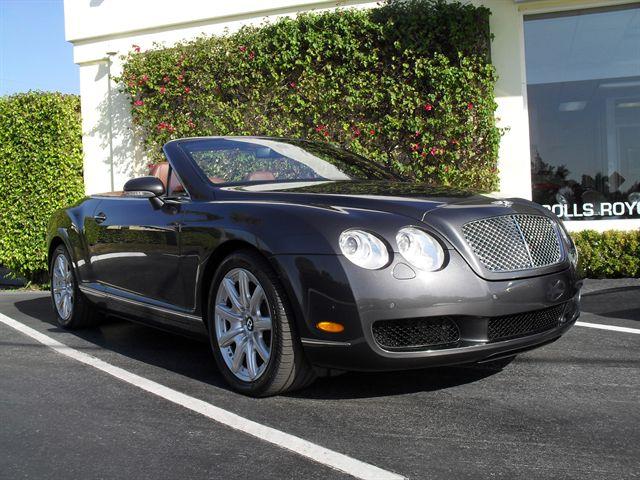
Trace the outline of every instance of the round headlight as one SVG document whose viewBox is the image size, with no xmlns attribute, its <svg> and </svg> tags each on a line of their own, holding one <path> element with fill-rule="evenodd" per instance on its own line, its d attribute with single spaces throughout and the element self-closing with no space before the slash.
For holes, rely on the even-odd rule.
<svg viewBox="0 0 640 480">
<path fill-rule="evenodd" d="M 339 241 L 340 248 L 345 257 L 355 264 L 363 268 L 372 270 L 384 267 L 389 261 L 389 252 L 384 242 L 374 235 L 364 231 L 355 229 L 344 230 L 340 236 Z"/>
<path fill-rule="evenodd" d="M 427 271 L 434 271 L 441 268 L 445 260 L 445 255 L 440 243 L 424 231 L 411 227 L 407 227 L 399 230 L 396 236 L 396 240 L 399 251 L 408 262 L 419 269 Z"/>
</svg>

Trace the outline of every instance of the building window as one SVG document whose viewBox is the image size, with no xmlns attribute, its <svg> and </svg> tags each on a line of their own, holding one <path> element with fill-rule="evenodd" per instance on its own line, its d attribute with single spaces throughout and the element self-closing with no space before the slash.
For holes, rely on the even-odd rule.
<svg viewBox="0 0 640 480">
<path fill-rule="evenodd" d="M 552 15 L 525 16 L 525 36 L 527 85 L 531 148 L 532 188 L 533 199 L 566 220 L 580 220 L 640 218 L 640 3 L 635 3 L 624 8 L 588 10 Z"/>
</svg>

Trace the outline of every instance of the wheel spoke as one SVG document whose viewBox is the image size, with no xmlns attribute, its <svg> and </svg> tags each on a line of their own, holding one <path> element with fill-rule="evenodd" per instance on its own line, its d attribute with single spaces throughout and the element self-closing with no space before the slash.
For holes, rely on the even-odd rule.
<svg viewBox="0 0 640 480">
<path fill-rule="evenodd" d="M 244 357 L 246 352 L 245 347 L 247 343 L 246 337 L 242 339 L 236 345 L 235 353 L 234 353 L 231 367 L 230 367 L 232 371 L 236 373 L 239 372 L 242 365 L 242 361 Z"/>
<path fill-rule="evenodd" d="M 238 279 L 240 295 L 240 301 L 243 307 L 246 308 L 249 306 L 250 291 L 249 284 L 249 280 L 247 275 L 244 270 L 240 270 L 238 275 Z"/>
<path fill-rule="evenodd" d="M 244 331 L 239 324 L 233 327 L 221 335 L 218 340 L 219 346 L 222 348 L 226 347 L 230 345 L 234 342 L 239 343 L 238 336 L 244 332 Z"/>
<path fill-rule="evenodd" d="M 271 330 L 272 326 L 271 317 L 260 316 L 258 317 L 257 317 L 254 324 L 254 328 L 258 331 L 262 331 Z"/>
<path fill-rule="evenodd" d="M 263 338 L 259 337 L 257 337 L 254 341 L 254 345 L 257 352 L 265 363 L 268 361 L 269 357 L 270 356 L 269 351 L 265 343 Z"/>
<path fill-rule="evenodd" d="M 249 309 L 252 315 L 258 315 L 260 308 L 262 302 L 264 298 L 264 292 L 261 286 L 257 285 L 251 297 L 249 305 Z"/>
<path fill-rule="evenodd" d="M 256 355 L 256 351 L 253 346 L 253 342 L 247 342 L 245 346 L 245 353 L 247 360 L 247 368 L 249 375 L 252 379 L 256 377 L 258 372 L 258 369 Z"/>
<path fill-rule="evenodd" d="M 243 307 L 237 291 L 236 290 L 234 282 L 229 278 L 224 278 L 223 283 L 226 292 L 233 306 L 238 312 L 242 311 Z"/>
<path fill-rule="evenodd" d="M 238 324 L 242 321 L 242 316 L 234 312 L 224 305 L 216 305 L 215 310 L 215 314 L 228 321 L 232 324 Z"/>
</svg>

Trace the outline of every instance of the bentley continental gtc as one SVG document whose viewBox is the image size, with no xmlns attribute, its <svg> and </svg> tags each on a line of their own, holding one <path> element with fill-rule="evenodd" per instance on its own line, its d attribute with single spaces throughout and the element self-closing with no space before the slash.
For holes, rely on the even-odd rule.
<svg viewBox="0 0 640 480">
<path fill-rule="evenodd" d="M 496 363 L 558 339 L 579 317 L 580 281 L 576 272 L 577 251 L 562 223 L 551 212 L 527 200 L 495 198 L 412 183 L 359 156 L 321 143 L 299 140 L 250 137 L 209 137 L 172 140 L 163 147 L 165 162 L 153 165 L 149 175 L 127 181 L 122 192 L 92 195 L 75 206 L 56 212 L 50 220 L 48 236 L 52 305 L 59 324 L 67 329 L 90 326 L 106 315 L 142 322 L 164 329 L 208 339 L 220 373 L 233 389 L 249 395 L 266 396 L 304 387 L 318 376 L 345 371 L 385 371 L 459 364 Z"/>
</svg>

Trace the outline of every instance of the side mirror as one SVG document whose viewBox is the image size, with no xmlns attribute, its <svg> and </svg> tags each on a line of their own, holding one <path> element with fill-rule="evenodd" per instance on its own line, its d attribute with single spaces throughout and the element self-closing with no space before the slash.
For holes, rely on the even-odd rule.
<svg viewBox="0 0 640 480">
<path fill-rule="evenodd" d="M 155 207 L 161 207 L 163 203 L 159 197 L 165 193 L 165 188 L 163 182 L 158 178 L 154 176 L 145 176 L 132 179 L 126 182 L 123 189 L 125 196 L 141 198 L 148 198 Z"/>
<path fill-rule="evenodd" d="M 126 182 L 124 186 L 124 192 L 125 196 L 141 197 L 146 198 L 157 197 L 163 195 L 165 192 L 165 186 L 159 178 L 152 176 L 145 176 L 132 179 Z"/>
</svg>

